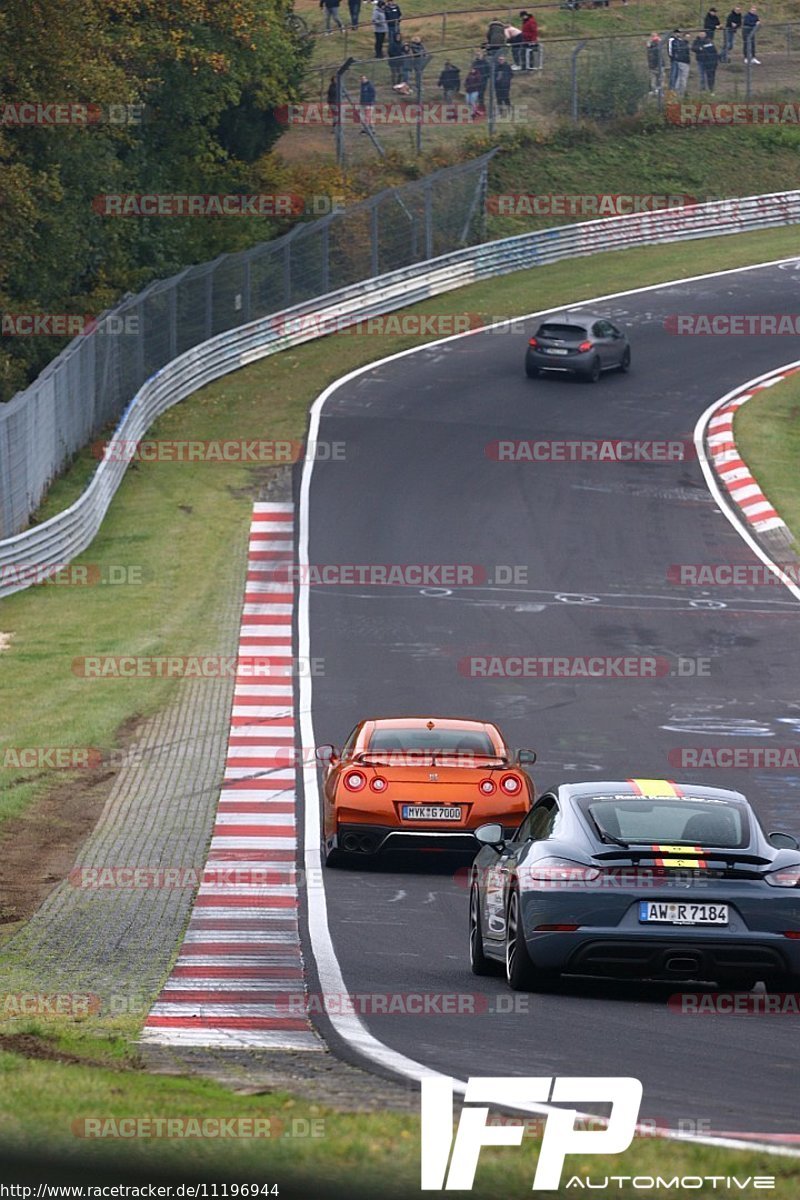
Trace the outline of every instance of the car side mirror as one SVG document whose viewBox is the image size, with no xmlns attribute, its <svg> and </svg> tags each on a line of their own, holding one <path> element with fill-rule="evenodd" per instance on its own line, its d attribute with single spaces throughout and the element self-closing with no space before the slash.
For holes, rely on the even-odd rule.
<svg viewBox="0 0 800 1200">
<path fill-rule="evenodd" d="M 324 744 L 317 747 L 315 751 L 315 756 L 320 763 L 327 764 L 334 764 L 339 758 L 339 753 L 335 746 L 331 744 Z"/>
<path fill-rule="evenodd" d="M 527 749 L 521 749 L 518 754 L 517 759 L 518 765 L 523 766 L 529 766 L 534 764 L 537 760 L 537 755 L 535 751 Z"/>
<path fill-rule="evenodd" d="M 796 838 L 792 835 L 781 831 L 770 831 L 767 836 L 770 844 L 776 848 L 782 849 L 783 848 L 795 850 L 800 850 L 800 844 Z"/>
<path fill-rule="evenodd" d="M 495 823 L 489 823 L 479 827 L 474 831 L 474 835 L 477 841 L 483 845 L 487 845 L 499 848 L 503 846 L 505 842 L 503 827 L 499 824 Z"/>
</svg>

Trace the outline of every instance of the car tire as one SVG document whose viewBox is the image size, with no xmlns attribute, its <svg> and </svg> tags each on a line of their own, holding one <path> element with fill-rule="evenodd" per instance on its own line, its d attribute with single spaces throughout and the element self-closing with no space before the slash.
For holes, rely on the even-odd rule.
<svg viewBox="0 0 800 1200">
<path fill-rule="evenodd" d="M 473 884 L 470 891 L 469 914 L 469 949 L 470 965 L 472 973 L 477 976 L 496 976 L 501 972 L 500 964 L 488 958 L 484 953 L 480 931 L 480 922 L 479 911 L 480 903 L 479 890 L 477 884 Z"/>
<path fill-rule="evenodd" d="M 631 352 L 629 347 L 626 347 L 619 365 L 619 369 L 620 373 L 626 373 L 629 371 L 631 363 Z"/>
<path fill-rule="evenodd" d="M 335 868 L 342 865 L 346 861 L 348 856 L 343 852 L 335 848 L 329 849 L 323 844 L 322 851 L 323 849 L 322 857 L 325 868 Z"/>
<path fill-rule="evenodd" d="M 593 383 L 597 383 L 600 379 L 602 373 L 600 361 L 598 357 L 595 357 L 589 369 L 583 374 L 583 378 L 586 382 Z"/>
<path fill-rule="evenodd" d="M 526 375 L 529 379 L 535 379 L 540 377 L 540 368 L 526 363 L 525 369 Z"/>
<path fill-rule="evenodd" d="M 520 900 L 518 891 L 515 889 L 510 892 L 506 917 L 506 979 L 509 986 L 516 991 L 546 991 L 558 980 L 558 972 L 543 971 L 536 967 L 530 958 L 521 925 L 520 914 Z"/>
</svg>

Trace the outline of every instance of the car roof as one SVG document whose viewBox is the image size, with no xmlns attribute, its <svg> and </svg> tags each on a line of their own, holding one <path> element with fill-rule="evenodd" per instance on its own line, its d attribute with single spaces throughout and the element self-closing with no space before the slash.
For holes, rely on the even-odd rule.
<svg viewBox="0 0 800 1200">
<path fill-rule="evenodd" d="M 599 313 L 582 313 L 564 313 L 548 316 L 541 319 L 539 325 L 556 324 L 562 324 L 582 326 L 587 326 L 599 320 L 612 321 L 614 319 L 607 314 Z"/>
<path fill-rule="evenodd" d="M 367 719 L 366 724 L 371 724 L 377 729 L 381 728 L 404 729 L 417 729 L 428 728 L 431 724 L 435 727 L 461 731 L 477 731 L 494 733 L 499 731 L 493 723 L 472 719 L 431 716 L 415 716 L 387 717 Z"/>
<path fill-rule="evenodd" d="M 570 783 L 561 784 L 558 790 L 560 799 L 578 800 L 584 798 L 661 798 L 712 799 L 741 804 L 749 803 L 744 795 L 734 790 L 663 779 L 630 778 L 625 780 L 612 780 Z"/>
</svg>

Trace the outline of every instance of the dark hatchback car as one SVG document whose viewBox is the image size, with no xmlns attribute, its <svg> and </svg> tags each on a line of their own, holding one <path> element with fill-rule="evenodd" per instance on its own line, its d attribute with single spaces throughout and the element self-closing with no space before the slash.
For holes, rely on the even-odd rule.
<svg viewBox="0 0 800 1200">
<path fill-rule="evenodd" d="M 529 340 L 525 363 L 526 374 L 530 378 L 537 378 L 542 371 L 559 371 L 577 375 L 588 381 L 597 382 L 604 371 L 613 370 L 628 372 L 631 361 L 631 351 L 627 335 L 608 318 L 600 315 L 567 316 L 544 320 Z"/>
</svg>

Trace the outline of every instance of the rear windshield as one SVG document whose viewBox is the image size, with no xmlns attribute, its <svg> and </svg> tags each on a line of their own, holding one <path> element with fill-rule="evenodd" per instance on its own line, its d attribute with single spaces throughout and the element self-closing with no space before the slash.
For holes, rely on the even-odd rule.
<svg viewBox="0 0 800 1200">
<path fill-rule="evenodd" d="M 584 327 L 565 324 L 545 323 L 540 326 L 536 335 L 537 337 L 558 339 L 572 341 L 580 341 L 586 339 L 586 331 Z"/>
<path fill-rule="evenodd" d="M 414 750 L 430 753 L 464 753 L 498 758 L 497 752 L 488 734 L 481 731 L 470 731 L 446 729 L 405 729 L 379 728 L 373 732 L 369 745 L 369 752 Z"/>
<path fill-rule="evenodd" d="M 745 806 L 715 799 L 692 798 L 598 797 L 582 801 L 581 806 L 595 832 L 602 831 L 625 842 L 675 846 L 685 845 L 734 849 L 749 844 L 750 836 Z"/>
</svg>

